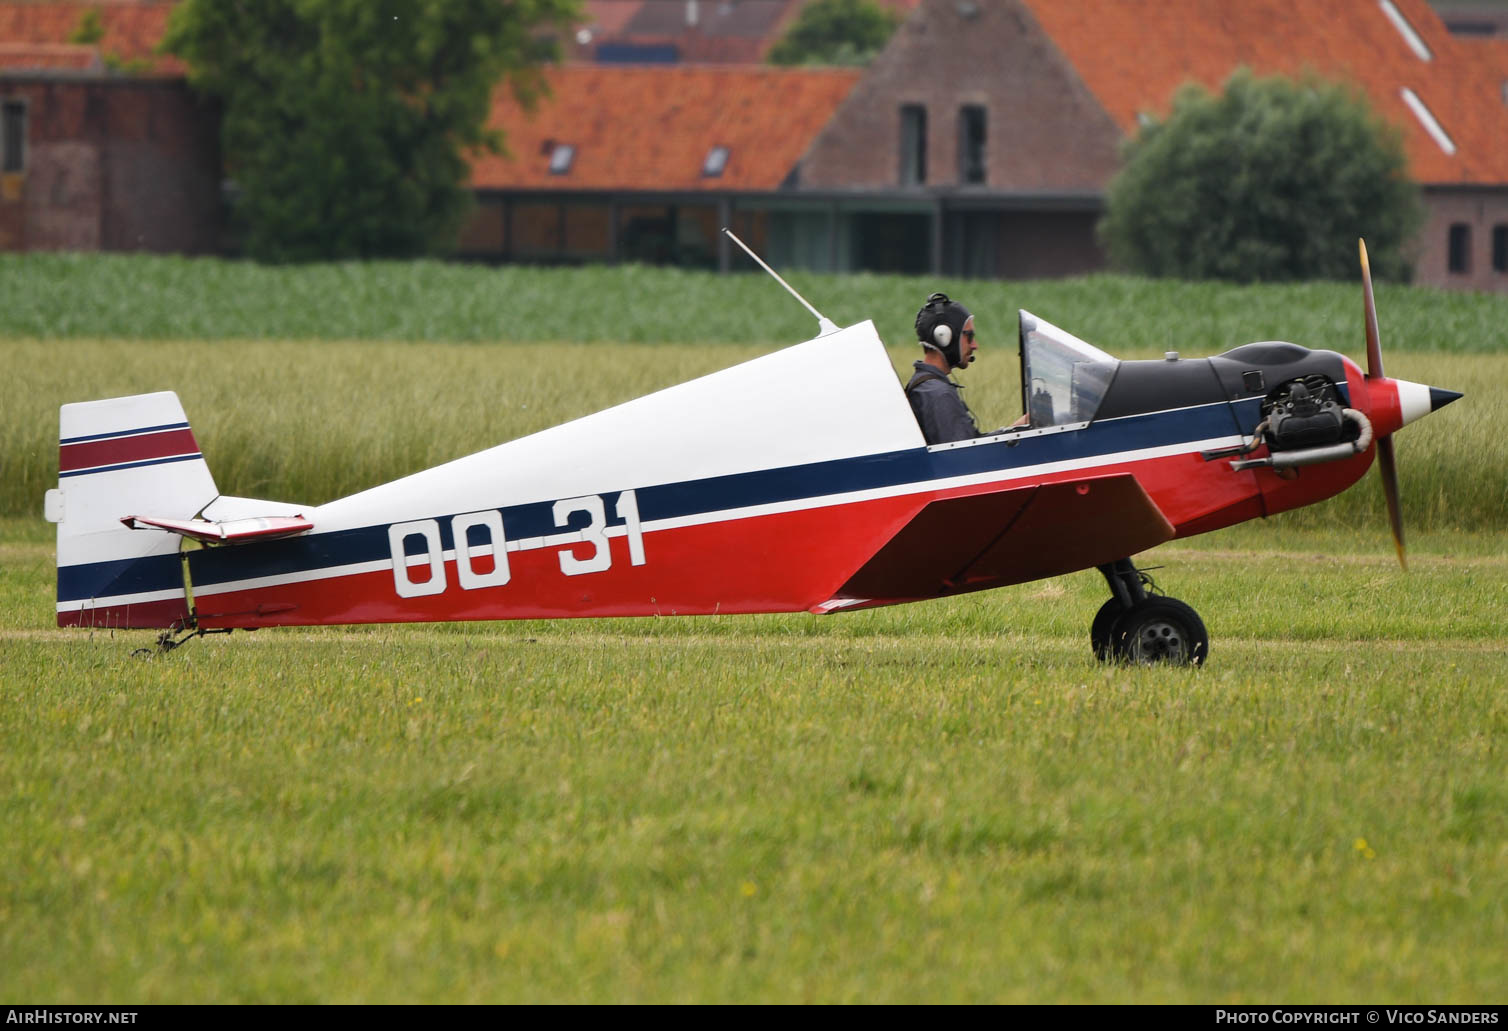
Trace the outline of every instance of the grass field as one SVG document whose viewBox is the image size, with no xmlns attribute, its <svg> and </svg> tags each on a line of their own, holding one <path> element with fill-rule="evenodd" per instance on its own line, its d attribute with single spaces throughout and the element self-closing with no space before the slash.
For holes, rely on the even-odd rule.
<svg viewBox="0 0 1508 1031">
<path fill-rule="evenodd" d="M 816 328 L 811 316 L 761 272 L 727 276 L 634 266 L 545 269 L 511 265 L 495 268 L 424 262 L 269 267 L 217 260 L 143 256 L 0 254 L 0 339 L 313 340 L 496 342 L 720 343 L 785 344 L 808 338 Z M 985 341 L 1014 349 L 1017 308 L 1025 308 L 1114 353 L 1180 350 L 1189 355 L 1213 354 L 1254 340 L 1279 339 L 1356 354 L 1363 353 L 1360 290 L 1358 283 L 1234 285 L 1153 280 L 1108 275 L 1022 282 L 871 275 L 822 275 L 790 270 L 790 283 L 840 326 L 871 318 L 889 343 L 910 344 L 916 308 L 938 288 L 969 304 Z M 1393 352 L 1504 353 L 1508 296 L 1436 290 L 1378 283 L 1377 298 L 1384 345 Z"/>
<path fill-rule="evenodd" d="M 1089 660 L 1085 628 L 1104 588 L 1093 573 L 928 605 L 831 617 L 747 617 L 282 631 L 206 639 L 151 661 L 128 655 L 150 636 L 47 630 L 50 546 L 32 524 L 7 526 L 0 583 L 0 807 L 0 997 L 29 1000 L 202 1001 L 1501 1001 L 1508 925 L 1508 788 L 1503 779 L 1508 558 L 1476 537 L 1423 536 L 1405 578 L 1387 556 L 1334 555 L 1340 540 L 1300 533 L 1280 545 L 1226 535 L 1153 553 L 1166 586 L 1201 608 L 1215 640 L 1203 671 L 1106 669 Z"/>
<path fill-rule="evenodd" d="M 727 334 L 715 348 L 649 335 L 677 288 L 717 293 L 720 280 L 625 270 L 623 336 L 469 337 L 454 331 L 356 332 L 373 313 L 440 302 L 436 282 L 492 283 L 500 273 L 438 266 L 283 270 L 141 262 L 153 292 L 135 316 L 95 297 L 125 266 L 106 259 L 0 263 L 0 301 L 55 275 L 80 321 L 48 331 L 0 302 L 0 342 L 12 369 L 0 397 L 0 998 L 32 1002 L 765 1001 L 1501 1002 L 1508 987 L 1508 761 L 1508 557 L 1501 543 L 1508 502 L 1508 360 L 1498 355 L 1503 301 L 1391 288 L 1379 296 L 1391 374 L 1468 391 L 1466 399 L 1398 435 L 1412 568 L 1397 570 L 1373 478 L 1330 504 L 1160 548 L 1145 557 L 1166 590 L 1200 609 L 1213 639 L 1204 670 L 1103 668 L 1089 657 L 1088 624 L 1105 591 L 1093 572 L 933 603 L 835 616 L 722 617 L 264 631 L 198 640 L 164 657 L 131 657 L 152 635 L 53 628 L 51 540 L 39 500 L 55 476 L 57 403 L 148 389 L 178 389 L 223 491 L 315 503 L 767 351 L 768 339 Z M 1105 280 L 977 288 L 993 304 L 1062 300 L 1062 325 L 1097 343 L 1116 326 L 1145 353 L 1204 353 L 1200 326 L 1223 334 L 1219 347 L 1275 335 L 1355 353 L 1355 290 L 1325 285 L 1269 293 Z M 1013 343 L 986 340 L 985 362 L 966 373 L 971 403 L 991 425 L 1016 414 Z M 800 288 L 869 297 L 874 307 L 834 319 L 915 305 L 925 283 L 813 280 Z M 292 329 L 330 277 L 350 276 L 370 303 L 332 309 L 323 334 Z M 242 291 L 247 322 L 229 337 L 151 318 L 209 319 Z M 733 292 L 712 303 L 752 326 L 784 303 Z M 1257 309 L 1332 333 L 1333 341 L 1239 323 Z M 1149 297 L 1180 298 L 1188 319 L 1143 311 Z M 292 294 L 282 307 L 250 288 L 260 275 Z M 587 281 L 555 272 L 561 296 Z"/>
</svg>

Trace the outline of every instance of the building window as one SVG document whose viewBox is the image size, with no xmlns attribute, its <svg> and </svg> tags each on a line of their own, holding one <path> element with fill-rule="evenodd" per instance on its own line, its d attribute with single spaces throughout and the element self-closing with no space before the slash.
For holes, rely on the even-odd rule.
<svg viewBox="0 0 1508 1031">
<path fill-rule="evenodd" d="M 1470 273 L 1470 226 L 1465 223 L 1454 223 L 1449 226 L 1448 243 L 1448 267 L 1449 273 Z"/>
<path fill-rule="evenodd" d="M 1508 272 L 1508 224 L 1499 224 L 1494 226 L 1492 236 L 1492 267 L 1495 272 Z"/>
<path fill-rule="evenodd" d="M 959 181 L 966 184 L 981 184 L 987 182 L 986 146 L 987 140 L 987 112 L 985 107 L 976 105 L 966 105 L 960 108 L 959 121 Z"/>
<path fill-rule="evenodd" d="M 26 120 L 26 105 L 20 100 L 8 100 L 3 103 L 3 111 L 0 111 L 0 171 L 7 173 L 22 172 L 25 166 Z"/>
<path fill-rule="evenodd" d="M 729 148 L 725 146 L 714 146 L 709 151 L 704 161 L 702 172 L 703 177 L 720 177 L 726 167 L 730 152 Z"/>
<path fill-rule="evenodd" d="M 900 141 L 900 182 L 903 187 L 926 184 L 927 119 L 925 106 L 907 104 L 900 108 Z"/>
<path fill-rule="evenodd" d="M 548 172 L 552 175 L 563 175 L 569 172 L 573 162 L 575 151 L 575 146 L 566 144 L 556 144 L 552 149 Z"/>
</svg>

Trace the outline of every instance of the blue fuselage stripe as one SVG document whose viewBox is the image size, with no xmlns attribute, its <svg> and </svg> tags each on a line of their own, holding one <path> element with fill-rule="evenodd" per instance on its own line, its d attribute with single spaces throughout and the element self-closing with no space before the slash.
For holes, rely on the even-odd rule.
<svg viewBox="0 0 1508 1031">
<path fill-rule="evenodd" d="M 636 494 L 641 520 L 651 522 L 837 494 L 879 489 L 992 473 L 1008 474 L 1012 469 L 1100 458 L 1113 461 L 1116 454 L 1234 435 L 1240 426 L 1248 434 L 1257 420 L 1257 399 L 1113 419 L 1076 430 L 1019 438 L 1006 436 L 986 444 L 933 451 L 924 448 L 638 488 Z M 389 559 L 388 523 L 372 526 L 189 553 L 195 587 Z M 60 602 L 180 586 L 177 555 L 63 567 L 59 571 Z M 570 527 L 555 526 L 551 501 L 512 507 L 499 506 L 509 540 L 542 536 L 584 527 L 587 513 L 575 513 Z M 436 513 L 444 550 L 452 550 L 454 543 L 447 514 Z M 423 541 L 417 534 L 405 542 L 413 554 L 421 553 Z M 609 518 L 609 525 L 622 524 L 622 518 Z"/>
<path fill-rule="evenodd" d="M 117 464 L 99 466 L 68 471 L 59 473 L 60 479 L 84 475 L 88 475 L 105 472 L 111 472 L 157 465 L 194 460 L 202 458 L 202 453 L 195 453 Z"/>
<path fill-rule="evenodd" d="M 60 446 L 99 440 L 118 438 L 125 438 L 168 430 L 189 429 L 190 425 L 186 422 L 168 424 L 73 437 L 60 439 Z"/>
</svg>

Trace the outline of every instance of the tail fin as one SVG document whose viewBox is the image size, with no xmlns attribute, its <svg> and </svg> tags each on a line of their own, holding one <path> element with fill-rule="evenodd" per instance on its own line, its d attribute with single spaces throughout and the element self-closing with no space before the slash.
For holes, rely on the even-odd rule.
<svg viewBox="0 0 1508 1031">
<path fill-rule="evenodd" d="M 192 518 L 215 499 L 218 492 L 176 393 L 163 392 L 61 406 L 59 486 L 46 497 L 47 518 L 57 524 L 57 625 L 165 628 L 185 625 L 190 615 L 180 552 L 181 538 L 171 533 L 134 531 L 121 524 L 121 518 L 144 512 L 172 518 Z"/>
</svg>

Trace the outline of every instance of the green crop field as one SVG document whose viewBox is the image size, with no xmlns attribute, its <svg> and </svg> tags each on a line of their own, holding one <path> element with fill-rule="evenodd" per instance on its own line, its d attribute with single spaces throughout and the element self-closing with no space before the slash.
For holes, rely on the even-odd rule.
<svg viewBox="0 0 1508 1031">
<path fill-rule="evenodd" d="M 746 343 L 766 346 L 803 340 L 814 333 L 814 320 L 770 279 L 756 271 L 731 276 L 634 266 L 561 269 L 468 266 L 430 262 L 267 267 L 248 263 L 139 256 L 0 254 L 0 338 L 241 341 L 246 339 L 477 342 Z M 1205 355 L 1255 340 L 1281 339 L 1358 354 L 1363 352 L 1359 285 L 1338 283 L 1239 286 L 1161 281 L 1107 275 L 1061 280 L 1007 282 L 870 275 L 820 275 L 793 270 L 787 278 L 809 301 L 840 325 L 872 318 L 886 341 L 909 344 L 915 311 L 932 290 L 943 289 L 975 311 L 983 338 L 1013 348 L 1016 309 L 1023 307 L 1112 352 L 1181 350 Z M 1501 354 L 1508 297 L 1377 284 L 1377 301 L 1385 347 L 1390 351 Z"/>
<path fill-rule="evenodd" d="M 1213 641 L 1203 670 L 1105 667 L 1090 658 L 1086 628 L 1106 589 L 1094 572 L 932 603 L 834 616 L 717 617 L 276 630 L 207 638 L 148 660 L 130 655 L 151 633 L 60 630 L 52 626 L 52 544 L 39 501 L 56 476 L 57 403 L 143 390 L 178 389 L 222 490 L 314 504 L 809 336 L 810 320 L 762 279 L 623 270 L 485 270 L 434 265 L 282 269 L 150 259 L 0 259 L 0 463 L 0 998 L 33 1002 L 772 1001 L 1497 1002 L 1508 988 L 1508 761 L 1508 548 L 1508 359 L 1500 354 L 1508 300 L 1390 287 L 1378 291 L 1389 372 L 1468 395 L 1397 436 L 1411 570 L 1396 567 L 1374 475 L 1332 503 L 1154 550 L 1160 586 L 1201 610 Z M 1018 412 L 1011 319 L 1020 305 L 1120 354 L 1206 353 L 1269 336 L 1360 353 L 1358 290 L 1335 284 L 1250 290 L 1101 278 L 1046 284 L 945 284 L 999 328 L 965 381 L 982 421 L 999 424 Z M 928 282 L 811 277 L 796 284 L 840 323 L 871 315 L 898 345 Z"/>
</svg>

